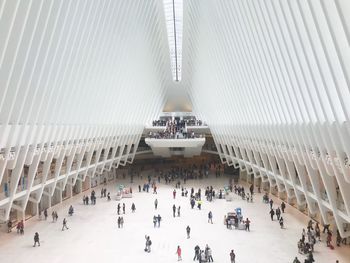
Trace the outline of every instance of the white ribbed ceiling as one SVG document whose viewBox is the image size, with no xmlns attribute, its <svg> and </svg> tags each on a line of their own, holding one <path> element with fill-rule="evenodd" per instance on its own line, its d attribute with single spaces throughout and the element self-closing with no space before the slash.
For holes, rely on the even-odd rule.
<svg viewBox="0 0 350 263">
<path fill-rule="evenodd" d="M 309 212 L 313 215 L 319 212 L 324 222 L 330 222 L 329 212 L 330 210 L 342 236 L 349 234 L 343 231 L 343 223 L 350 221 L 350 85 L 350 0 L 230 0 L 210 1 L 184 0 L 184 19 L 182 83 L 187 90 L 193 105 L 194 112 L 208 123 L 222 160 L 230 165 L 239 166 L 264 185 L 268 183 L 270 192 L 276 190 L 280 196 L 286 195 L 289 200 L 296 199 L 299 207 L 307 206 Z"/>
<path fill-rule="evenodd" d="M 164 96 L 167 85 L 171 80 L 171 73 L 163 6 L 161 1 L 61 0 L 56 0 L 9 0 L 0 2 L 0 124 L 13 124 L 44 125 L 48 124 L 77 125 L 133 124 L 142 125 L 161 110 L 165 100 Z"/>
</svg>

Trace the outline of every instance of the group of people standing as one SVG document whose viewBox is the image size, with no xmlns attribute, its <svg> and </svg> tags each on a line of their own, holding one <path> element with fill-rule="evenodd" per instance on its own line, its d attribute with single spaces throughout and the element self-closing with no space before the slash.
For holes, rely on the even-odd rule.
<svg viewBox="0 0 350 263">
<path fill-rule="evenodd" d="M 154 215 L 153 218 L 153 220 L 154 227 L 155 229 L 157 225 L 159 229 L 160 225 L 161 219 L 161 217 L 158 213 L 158 216 Z"/>
<path fill-rule="evenodd" d="M 176 212 L 177 210 L 177 217 L 180 217 L 180 211 L 181 207 L 179 205 L 176 209 L 176 205 L 174 204 L 172 208 L 173 210 L 173 217 L 175 217 L 176 216 Z"/>
<path fill-rule="evenodd" d="M 200 250 L 202 249 L 198 246 L 200 245 L 196 245 L 194 249 L 195 250 L 195 254 L 193 259 L 194 261 L 197 260 L 200 262 L 198 263 L 207 262 L 214 262 L 212 255 L 212 250 L 208 245 L 207 243 L 204 250 Z"/>
<path fill-rule="evenodd" d="M 311 263 L 315 261 L 313 256 L 314 248 L 314 247 L 317 242 L 321 242 L 321 232 L 320 227 L 318 222 L 315 223 L 311 220 L 309 220 L 306 230 L 302 228 L 301 239 L 297 242 L 298 252 L 301 254 L 306 255 L 305 263 Z M 322 233 L 326 234 L 326 244 L 328 248 L 334 249 L 334 248 L 331 242 L 332 242 L 332 233 L 330 229 L 329 230 L 330 225 L 328 224 L 324 224 Z M 299 259 L 296 257 L 293 262 L 294 263 L 300 263 Z M 337 236 L 341 237 L 338 231 L 337 232 Z M 337 246 L 338 244 L 338 239 L 337 241 Z"/>
<path fill-rule="evenodd" d="M 23 235 L 24 233 L 24 221 L 22 220 L 18 222 L 16 226 L 17 234 L 19 234 Z M 10 219 L 7 224 L 8 229 L 8 233 L 12 232 L 12 226 L 13 228 L 12 222 Z"/>
<path fill-rule="evenodd" d="M 92 205 L 96 205 L 96 194 L 94 190 L 93 189 L 90 195 L 90 200 Z M 84 194 L 83 199 L 83 204 L 85 205 L 89 205 L 89 196 L 85 196 Z"/>
<path fill-rule="evenodd" d="M 281 203 L 280 207 L 277 207 L 275 210 L 273 207 L 273 203 L 274 203 L 272 199 L 271 198 L 269 202 L 268 202 L 270 206 L 270 211 L 269 213 L 272 221 L 274 221 L 274 215 L 276 215 L 278 221 L 281 228 L 282 230 L 284 227 L 284 220 L 282 216 L 281 215 L 281 210 L 283 214 L 285 211 L 286 206 L 284 202 Z"/>
</svg>

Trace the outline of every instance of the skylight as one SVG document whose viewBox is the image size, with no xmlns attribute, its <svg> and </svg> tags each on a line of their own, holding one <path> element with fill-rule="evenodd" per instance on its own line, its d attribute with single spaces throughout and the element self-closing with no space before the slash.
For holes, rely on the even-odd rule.
<svg viewBox="0 0 350 263">
<path fill-rule="evenodd" d="M 169 46 L 170 52 L 171 64 L 173 79 L 175 81 L 181 81 L 182 57 L 182 46 L 183 12 L 183 0 L 163 0 L 166 22 L 168 37 Z"/>
</svg>

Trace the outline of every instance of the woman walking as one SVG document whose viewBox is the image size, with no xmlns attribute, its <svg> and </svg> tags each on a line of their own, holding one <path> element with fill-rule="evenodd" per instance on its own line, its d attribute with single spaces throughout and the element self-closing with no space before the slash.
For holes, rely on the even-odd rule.
<svg viewBox="0 0 350 263">
<path fill-rule="evenodd" d="M 182 252 L 180 246 L 178 246 L 177 249 L 176 253 L 178 256 L 178 261 L 181 261 L 182 260 L 181 255 Z"/>
</svg>

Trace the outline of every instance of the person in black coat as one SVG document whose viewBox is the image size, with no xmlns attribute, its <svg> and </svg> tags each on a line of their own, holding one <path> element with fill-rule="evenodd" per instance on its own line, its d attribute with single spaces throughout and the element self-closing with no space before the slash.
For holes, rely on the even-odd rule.
<svg viewBox="0 0 350 263">
<path fill-rule="evenodd" d="M 282 213 L 286 212 L 285 211 L 286 206 L 284 202 L 283 203 L 282 201 L 281 206 Z"/>
<path fill-rule="evenodd" d="M 39 235 L 37 231 L 34 236 L 34 243 L 33 247 L 35 247 L 38 242 L 38 246 L 40 246 Z"/>
<path fill-rule="evenodd" d="M 270 213 L 271 219 L 273 222 L 273 218 L 275 213 L 273 209 L 271 209 L 269 213 Z"/>
<path fill-rule="evenodd" d="M 281 211 L 279 207 L 276 209 L 276 213 L 275 211 L 277 218 L 277 220 L 279 220 L 281 215 Z"/>
<path fill-rule="evenodd" d="M 186 227 L 187 238 L 189 239 L 190 237 L 190 230 L 191 230 L 189 226 Z"/>
<path fill-rule="evenodd" d="M 200 258 L 200 248 L 197 244 L 195 247 L 195 255 L 193 259 L 195 262 L 195 260 L 199 260 Z"/>
</svg>

